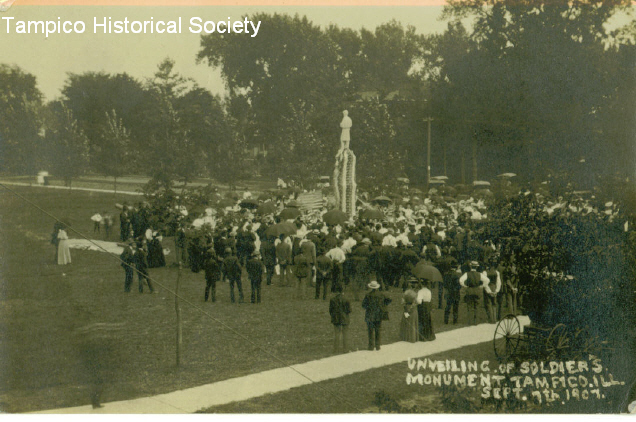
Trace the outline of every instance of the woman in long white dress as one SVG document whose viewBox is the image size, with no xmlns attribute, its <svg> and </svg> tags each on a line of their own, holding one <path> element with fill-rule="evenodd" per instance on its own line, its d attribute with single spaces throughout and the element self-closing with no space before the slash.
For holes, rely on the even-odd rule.
<svg viewBox="0 0 636 422">
<path fill-rule="evenodd" d="M 71 258 L 70 251 L 68 243 L 68 236 L 65 230 L 61 228 L 58 233 L 57 237 L 59 242 L 58 245 L 58 265 L 65 265 L 71 263 Z"/>
</svg>

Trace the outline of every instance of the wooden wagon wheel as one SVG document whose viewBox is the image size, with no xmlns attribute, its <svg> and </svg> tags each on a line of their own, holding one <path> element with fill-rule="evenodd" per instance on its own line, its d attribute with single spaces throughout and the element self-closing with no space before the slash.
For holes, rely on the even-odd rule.
<svg viewBox="0 0 636 422">
<path fill-rule="evenodd" d="M 495 330 L 493 342 L 495 354 L 499 360 L 506 360 L 515 354 L 519 344 L 521 333 L 521 327 L 519 321 L 515 315 L 509 314 L 499 321 Z"/>
<path fill-rule="evenodd" d="M 551 331 L 546 341 L 545 348 L 546 357 L 551 358 L 558 358 L 563 357 L 566 352 L 570 347 L 570 340 L 568 331 L 566 326 L 560 323 L 555 326 Z"/>
</svg>

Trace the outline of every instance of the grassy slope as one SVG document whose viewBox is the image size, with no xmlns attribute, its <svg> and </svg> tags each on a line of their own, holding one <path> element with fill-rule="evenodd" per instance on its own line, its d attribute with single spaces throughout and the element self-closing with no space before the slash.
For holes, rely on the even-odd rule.
<svg viewBox="0 0 636 422">
<path fill-rule="evenodd" d="M 173 296 L 159 286 L 159 295 L 123 294 L 123 271 L 113 256 L 96 252 L 71 250 L 73 264 L 61 268 L 53 263 L 54 249 L 49 243 L 53 220 L 4 190 L 0 190 L 0 300 L 0 409 L 12 413 L 75 405 L 88 404 L 88 379 L 78 345 L 82 343 L 73 329 L 91 322 L 125 322 L 125 328 L 111 339 L 112 352 L 107 365 L 108 379 L 104 401 L 127 399 L 172 391 L 282 366 L 254 346 L 260 345 L 289 363 L 303 362 L 327 356 L 331 353 L 332 330 L 328 314 L 328 303 L 314 300 L 311 290 L 306 292 L 304 300 L 294 299 L 294 288 L 265 285 L 261 306 L 229 304 L 228 283 L 218 285 L 217 304 L 203 303 L 204 275 L 183 271 L 181 292 L 183 297 L 204 308 L 217 322 L 188 305 L 182 304 L 184 340 L 182 366 L 175 369 L 175 317 Z M 16 190 L 54 215 L 72 219 L 74 229 L 92 235 L 91 215 L 97 210 L 115 210 L 113 204 L 124 199 L 110 194 L 21 188 Z M 355 303 L 350 336 L 353 349 L 366 347 L 366 331 L 361 308 Z M 392 291 L 394 304 L 391 308 L 391 320 L 384 327 L 384 343 L 398 341 L 400 291 Z M 156 282 L 174 288 L 177 271 L 174 267 L 149 270 Z M 253 345 L 221 326 L 220 321 L 248 337 Z M 436 310 L 434 316 L 437 329 L 442 331 L 441 312 Z M 175 249 L 171 239 L 166 239 L 164 246 Z M 249 294 L 249 285 L 244 280 L 245 292 Z M 173 254 L 168 256 L 168 264 L 173 264 Z M 70 237 L 79 237 L 70 231 Z"/>
</svg>

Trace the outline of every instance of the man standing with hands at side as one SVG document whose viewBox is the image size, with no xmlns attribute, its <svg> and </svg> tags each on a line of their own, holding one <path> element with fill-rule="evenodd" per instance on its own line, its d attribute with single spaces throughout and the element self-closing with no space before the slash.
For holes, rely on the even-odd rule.
<svg viewBox="0 0 636 422">
<path fill-rule="evenodd" d="M 364 298 L 362 302 L 362 306 L 365 310 L 365 320 L 367 324 L 368 332 L 368 350 L 380 350 L 381 340 L 380 333 L 382 320 L 388 319 L 388 314 L 386 307 L 391 303 L 391 299 L 387 297 L 380 291 L 380 284 L 374 280 L 367 285 L 371 290 Z"/>
<path fill-rule="evenodd" d="M 334 346 L 333 353 L 337 353 L 341 350 L 343 353 L 347 352 L 347 334 L 349 322 L 349 315 L 351 311 L 350 302 L 343 296 L 343 285 L 336 286 L 336 295 L 330 299 L 329 312 L 331 317 L 331 321 L 334 327 Z M 339 349 L 341 345 L 343 349 Z"/>
</svg>

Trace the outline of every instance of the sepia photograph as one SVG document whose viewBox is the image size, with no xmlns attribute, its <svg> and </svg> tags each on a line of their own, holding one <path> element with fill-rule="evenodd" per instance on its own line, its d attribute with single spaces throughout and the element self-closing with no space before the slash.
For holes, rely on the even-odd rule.
<svg viewBox="0 0 636 422">
<path fill-rule="evenodd" d="M 452 414 L 461 415 L 636 414 L 636 5 L 630 0 L 309 0 L 130 0 L 0 0 L 0 413 L 49 415 L 230 414 L 269 415 Z"/>
</svg>

